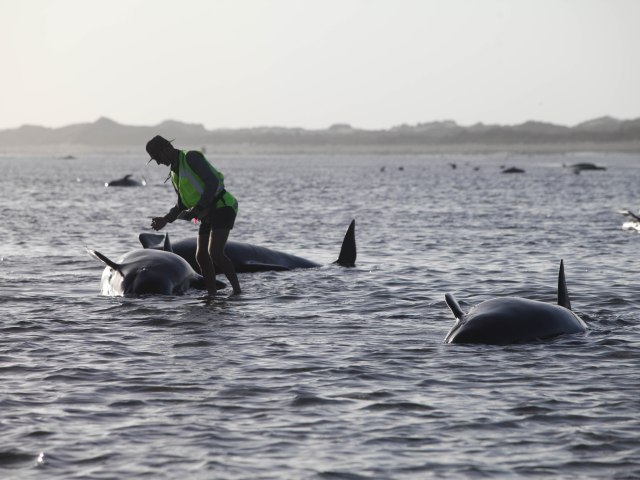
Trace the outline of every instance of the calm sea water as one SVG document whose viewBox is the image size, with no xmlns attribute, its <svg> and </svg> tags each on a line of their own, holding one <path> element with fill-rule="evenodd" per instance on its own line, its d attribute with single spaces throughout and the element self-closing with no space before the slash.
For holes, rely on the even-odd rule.
<svg viewBox="0 0 640 480">
<path fill-rule="evenodd" d="M 119 298 L 100 296 L 99 282 L 103 266 L 85 252 L 87 246 L 114 258 L 139 246 L 137 234 L 149 230 L 149 217 L 164 214 L 175 201 L 164 167 L 145 166 L 145 155 L 83 155 L 76 159 L 8 155 L 0 156 L 0 386 L 0 477 L 4 479 L 226 478 L 230 479 L 589 478 L 640 478 L 640 301 L 639 234 L 622 231 L 621 208 L 636 209 L 640 202 L 640 156 L 618 154 L 418 156 L 209 156 L 227 177 L 227 187 L 240 199 L 240 213 L 231 238 L 287 251 L 326 264 L 319 269 L 239 275 L 245 293 L 207 303 L 199 291 L 176 297 Z M 573 308 L 590 325 L 589 333 L 534 344 L 500 347 L 441 344 L 454 320 L 444 301 L 444 292 L 454 292 L 464 309 L 495 296 L 513 295 L 554 302 L 559 261 L 563 260 Z M 332 266 L 349 223 L 355 217 L 358 258 L 355 270 Z M 105 188 L 103 183 L 128 173 L 145 176 L 150 185 L 143 188 Z M 606 166 L 607 171 L 572 173 L 561 164 L 586 161 Z M 174 240 L 197 234 L 194 225 L 179 221 L 167 228 Z M 525 175 L 499 174 L 500 165 L 524 167 Z"/>
</svg>

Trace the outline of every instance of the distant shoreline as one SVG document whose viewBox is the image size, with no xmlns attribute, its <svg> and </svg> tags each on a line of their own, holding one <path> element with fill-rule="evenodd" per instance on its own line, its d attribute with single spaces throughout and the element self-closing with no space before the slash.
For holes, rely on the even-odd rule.
<svg viewBox="0 0 640 480">
<path fill-rule="evenodd" d="M 101 116 L 97 121 L 52 129 L 33 125 L 24 125 L 16 129 L 0 130 L 0 153 L 39 153 L 63 156 L 84 153 L 128 153 L 145 155 L 144 146 L 149 139 L 159 134 L 176 141 L 177 148 L 205 150 L 211 154 L 293 155 L 308 154 L 410 155 L 429 154 L 485 154 L 489 153 L 534 154 L 593 152 L 615 152 L 640 153 L 640 119 L 622 120 L 606 117 L 590 120 L 572 127 L 567 127 L 534 121 L 512 126 L 478 124 L 466 127 L 449 120 L 411 125 L 402 125 L 385 130 L 365 130 L 354 128 L 347 124 L 335 124 L 323 130 L 308 130 L 301 128 L 263 127 L 239 129 L 221 129 L 209 131 L 199 124 L 191 124 L 168 120 L 156 126 L 128 126 Z"/>
</svg>

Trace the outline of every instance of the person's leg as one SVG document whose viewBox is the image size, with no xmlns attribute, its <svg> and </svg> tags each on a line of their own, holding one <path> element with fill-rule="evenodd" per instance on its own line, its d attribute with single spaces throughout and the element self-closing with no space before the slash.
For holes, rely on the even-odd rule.
<svg viewBox="0 0 640 480">
<path fill-rule="evenodd" d="M 212 229 L 209 247 L 209 253 L 212 260 L 225 275 L 231 284 L 233 289 L 233 294 L 241 294 L 241 289 L 234 266 L 230 259 L 226 255 L 224 251 L 230 230 L 225 228 L 215 228 Z"/>
<path fill-rule="evenodd" d="M 215 267 L 209 252 L 209 246 L 213 241 L 213 230 L 211 234 L 202 232 L 198 234 L 196 252 L 196 260 L 199 266 L 205 281 L 205 282 L 209 295 L 216 295 L 216 276 Z"/>
</svg>

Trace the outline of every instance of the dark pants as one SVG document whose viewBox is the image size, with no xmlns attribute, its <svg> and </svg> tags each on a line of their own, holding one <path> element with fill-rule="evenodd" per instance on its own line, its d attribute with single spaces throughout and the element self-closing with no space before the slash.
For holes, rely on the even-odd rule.
<svg viewBox="0 0 640 480">
<path fill-rule="evenodd" d="M 212 230 L 223 229 L 231 230 L 233 228 L 236 217 L 236 211 L 231 207 L 221 207 L 213 210 L 211 213 L 201 220 L 199 231 L 199 235 L 208 235 Z"/>
</svg>

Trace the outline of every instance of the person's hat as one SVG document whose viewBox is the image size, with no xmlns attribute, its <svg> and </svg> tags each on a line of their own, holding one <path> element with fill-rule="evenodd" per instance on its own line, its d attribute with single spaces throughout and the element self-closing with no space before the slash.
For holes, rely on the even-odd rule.
<svg viewBox="0 0 640 480">
<path fill-rule="evenodd" d="M 151 157 L 147 163 L 147 164 L 152 160 L 157 160 L 159 156 L 161 151 L 168 147 L 172 147 L 171 142 L 167 140 L 163 137 L 159 135 L 155 135 L 146 145 L 146 151 Z"/>
</svg>

